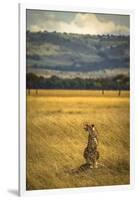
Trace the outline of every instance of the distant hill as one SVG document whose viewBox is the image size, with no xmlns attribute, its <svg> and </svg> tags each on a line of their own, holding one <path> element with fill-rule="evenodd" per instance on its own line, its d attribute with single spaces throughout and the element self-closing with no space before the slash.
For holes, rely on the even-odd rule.
<svg viewBox="0 0 138 200">
<path fill-rule="evenodd" d="M 129 36 L 101 35 L 88 35 L 72 34 L 52 32 L 30 32 L 28 30 L 26 34 L 27 38 L 27 72 L 29 73 L 31 72 L 48 77 L 55 75 L 61 78 L 70 78 L 79 77 L 83 78 L 106 77 L 115 76 L 119 74 L 129 75 L 129 40 Z"/>
</svg>

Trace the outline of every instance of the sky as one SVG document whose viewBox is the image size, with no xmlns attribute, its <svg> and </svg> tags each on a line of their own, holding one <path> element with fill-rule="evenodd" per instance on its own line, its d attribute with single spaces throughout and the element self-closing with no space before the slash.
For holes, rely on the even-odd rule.
<svg viewBox="0 0 138 200">
<path fill-rule="evenodd" d="M 84 34 L 90 34 L 94 35 L 99 34 L 106 34 L 129 35 L 129 20 L 130 20 L 128 15 L 103 14 L 85 13 L 72 12 L 68 12 L 37 10 L 27 10 L 27 30 L 29 30 L 33 32 L 43 31 L 54 32 L 52 31 L 61 32 L 71 33 Z"/>
</svg>

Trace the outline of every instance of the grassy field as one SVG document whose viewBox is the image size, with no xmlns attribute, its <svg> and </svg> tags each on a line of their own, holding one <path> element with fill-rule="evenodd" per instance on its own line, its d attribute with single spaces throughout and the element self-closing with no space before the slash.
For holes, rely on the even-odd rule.
<svg viewBox="0 0 138 200">
<path fill-rule="evenodd" d="M 117 92 L 113 91 L 105 91 L 105 95 L 102 95 L 100 91 L 86 91 L 52 90 L 41 90 L 36 96 L 35 91 L 31 91 L 31 95 L 27 96 L 27 181 L 27 190 L 59 188 L 65 188 L 89 186 L 99 186 L 114 185 L 129 184 L 129 93 L 122 91 L 120 98 Z M 99 145 L 100 157 L 99 162 L 105 166 L 101 166 L 97 169 L 90 169 L 76 173 L 71 173 L 72 169 L 76 169 L 86 162 L 83 157 L 83 152 L 86 145 L 88 136 L 83 127 L 84 122 L 91 122 L 95 124 L 99 132 Z"/>
</svg>

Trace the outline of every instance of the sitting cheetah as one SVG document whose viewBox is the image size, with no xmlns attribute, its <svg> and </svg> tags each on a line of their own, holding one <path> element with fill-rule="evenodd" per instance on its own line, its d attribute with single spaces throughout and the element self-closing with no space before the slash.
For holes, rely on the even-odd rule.
<svg viewBox="0 0 138 200">
<path fill-rule="evenodd" d="M 88 142 L 87 146 L 84 151 L 84 157 L 86 161 L 87 164 L 90 165 L 90 168 L 96 168 L 98 167 L 97 162 L 97 161 L 99 158 L 99 151 L 97 150 L 98 144 L 97 132 L 96 132 L 94 124 L 87 124 L 89 123 L 85 124 L 84 130 L 88 132 L 89 133 L 88 138 Z"/>
</svg>

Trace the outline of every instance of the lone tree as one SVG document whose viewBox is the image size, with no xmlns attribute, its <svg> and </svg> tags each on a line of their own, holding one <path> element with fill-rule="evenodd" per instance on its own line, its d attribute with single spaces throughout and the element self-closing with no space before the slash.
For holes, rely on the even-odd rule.
<svg viewBox="0 0 138 200">
<path fill-rule="evenodd" d="M 106 83 L 104 79 L 102 79 L 101 82 L 102 94 L 103 96 L 105 93 L 105 91 Z"/>
<path fill-rule="evenodd" d="M 121 93 L 123 89 L 128 89 L 129 87 L 129 77 L 127 77 L 124 75 L 119 75 L 115 78 L 116 80 L 118 91 L 118 96 L 121 96 Z"/>
</svg>

